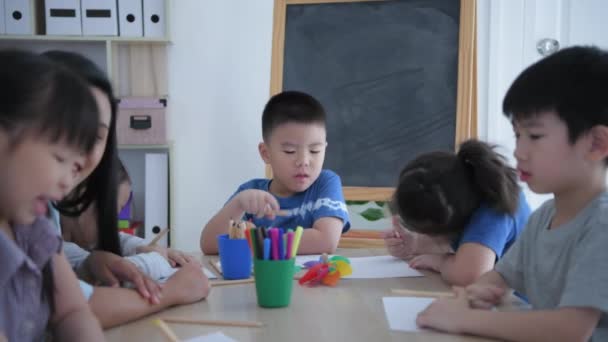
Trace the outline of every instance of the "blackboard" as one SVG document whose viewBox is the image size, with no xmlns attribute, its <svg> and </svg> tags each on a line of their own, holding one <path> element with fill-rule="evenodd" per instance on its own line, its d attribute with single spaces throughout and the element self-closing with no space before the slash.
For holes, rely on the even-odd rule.
<svg viewBox="0 0 608 342">
<path fill-rule="evenodd" d="M 275 39 L 283 39 L 283 45 L 280 90 L 298 90 L 308 92 L 321 101 L 328 114 L 328 144 L 325 166 L 341 175 L 344 186 L 357 187 L 395 187 L 399 171 L 404 164 L 421 153 L 436 150 L 454 150 L 456 138 L 457 106 L 459 74 L 459 41 L 461 2 L 457 0 L 391 0 L 320 3 L 316 1 L 286 1 L 282 36 L 277 33 L 275 12 Z"/>
</svg>

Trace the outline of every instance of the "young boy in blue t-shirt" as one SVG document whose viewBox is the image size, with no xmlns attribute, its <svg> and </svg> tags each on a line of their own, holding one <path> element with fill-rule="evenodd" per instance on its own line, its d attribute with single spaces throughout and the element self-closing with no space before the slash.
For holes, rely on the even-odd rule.
<svg viewBox="0 0 608 342">
<path fill-rule="evenodd" d="M 272 167 L 273 179 L 254 179 L 241 185 L 225 205 L 207 224 L 202 231 L 200 245 L 204 254 L 217 254 L 217 235 L 228 233 L 228 223 L 231 218 L 240 218 L 253 221 L 253 225 L 267 227 L 294 228 L 301 225 L 304 229 L 298 252 L 302 254 L 333 253 L 337 247 L 341 233 L 349 229 L 350 225 L 339 176 L 331 171 L 322 169 L 327 144 L 326 137 L 326 114 L 321 104 L 309 94 L 293 91 L 286 91 L 272 97 L 266 105 L 262 117 L 262 126 L 263 140 L 258 146 L 260 154 L 265 163 Z"/>
<path fill-rule="evenodd" d="M 521 179 L 536 193 L 553 193 L 554 199 L 548 201 L 532 214 L 522 234 L 496 266 L 464 290 L 456 290 L 456 298 L 440 299 L 432 304 L 418 316 L 417 323 L 421 326 L 456 333 L 479 335 L 513 341 L 608 341 L 608 273 L 605 268 L 608 257 L 608 193 L 606 189 L 606 169 L 608 162 L 608 98 L 606 91 L 608 80 L 608 52 L 590 47 L 572 47 L 560 51 L 538 62 L 527 69 L 513 82 L 504 99 L 503 110 L 512 121 L 516 137 L 516 148 L 514 153 Z M 504 294 L 510 287 L 528 298 L 533 310 L 520 311 L 496 311 L 484 310 L 500 303 Z"/>
</svg>

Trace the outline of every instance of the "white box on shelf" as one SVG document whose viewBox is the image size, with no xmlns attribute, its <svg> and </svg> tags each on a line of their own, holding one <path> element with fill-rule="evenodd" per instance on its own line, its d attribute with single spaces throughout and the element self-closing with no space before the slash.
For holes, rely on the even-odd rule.
<svg viewBox="0 0 608 342">
<path fill-rule="evenodd" d="M 46 31 L 46 35 L 82 35 L 81 9 L 79 0 L 45 0 L 45 9 Z"/>
<path fill-rule="evenodd" d="M 4 0 L 0 0 L 0 34 L 5 34 L 6 32 L 5 19 L 5 15 L 4 6 L 5 8 Z"/>
<path fill-rule="evenodd" d="M 143 37 L 143 17 L 142 0 L 118 0 L 119 34 L 120 36 L 135 37 Z"/>
<path fill-rule="evenodd" d="M 145 153 L 145 197 L 144 201 L 145 213 L 144 221 L 145 227 L 145 239 L 149 242 L 165 228 L 169 226 L 169 174 L 168 155 L 165 153 Z M 168 247 L 168 238 L 166 234 L 156 243 L 160 246 Z"/>
<path fill-rule="evenodd" d="M 31 35 L 35 34 L 34 25 L 34 3 L 30 0 L 4 0 L 4 22 L 6 34 L 16 34 Z"/>
<path fill-rule="evenodd" d="M 81 0 L 82 28 L 82 34 L 86 36 L 93 36 L 97 35 L 106 36 L 118 36 L 117 5 L 116 0 Z"/>
<path fill-rule="evenodd" d="M 143 0 L 143 28 L 145 37 L 151 37 L 162 38 L 166 36 L 166 28 L 165 5 L 165 0 Z"/>
</svg>

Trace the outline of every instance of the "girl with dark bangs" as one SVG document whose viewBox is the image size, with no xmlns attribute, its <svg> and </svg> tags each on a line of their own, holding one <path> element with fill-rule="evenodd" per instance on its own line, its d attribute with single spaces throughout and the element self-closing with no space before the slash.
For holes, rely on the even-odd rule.
<svg viewBox="0 0 608 342">
<path fill-rule="evenodd" d="M 0 336 L 4 335 L 10 341 L 43 341 L 48 326 L 58 341 L 104 341 L 102 332 L 79 289 L 77 279 L 62 251 L 62 242 L 51 222 L 46 218 L 48 201 L 59 200 L 72 188 L 82 170 L 85 157 L 93 148 L 98 118 L 97 108 L 86 83 L 74 74 L 56 65 L 44 57 L 27 52 L 0 50 L 0 156 L 3 166 L 0 170 L 0 283 Z"/>
</svg>

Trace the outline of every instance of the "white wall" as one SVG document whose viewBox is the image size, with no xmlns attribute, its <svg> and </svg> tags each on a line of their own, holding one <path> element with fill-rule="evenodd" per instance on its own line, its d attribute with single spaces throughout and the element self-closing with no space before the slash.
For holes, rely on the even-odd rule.
<svg viewBox="0 0 608 342">
<path fill-rule="evenodd" d="M 173 182 L 172 221 L 173 225 L 172 246 L 189 251 L 199 250 L 199 238 L 202 227 L 221 206 L 237 185 L 254 176 L 264 177 L 264 165 L 257 153 L 257 145 L 261 140 L 261 112 L 269 95 L 273 10 L 273 0 L 239 1 L 213 0 L 171 0 L 171 36 L 172 44 L 169 48 L 169 136 L 173 141 L 172 178 Z"/>
<path fill-rule="evenodd" d="M 500 151 L 515 165 L 513 154 L 515 140 L 511 125 L 502 112 L 502 100 L 511 83 L 522 70 L 541 56 L 535 52 L 536 39 L 539 35 L 544 36 L 545 32 L 537 32 L 535 24 L 536 7 L 546 0 L 509 0 L 487 1 L 478 1 L 478 31 L 480 36 L 478 48 L 479 96 L 480 137 L 501 147 Z M 534 194 L 522 184 L 528 200 L 534 209 L 551 196 Z M 557 7 L 555 1 L 553 5 L 545 4 L 547 16 L 553 18 L 550 9 Z"/>
<path fill-rule="evenodd" d="M 605 15 L 608 11 L 608 0 L 478 0 L 478 31 L 479 37 L 478 50 L 480 137 L 504 147 L 503 151 L 515 165 L 513 156 L 514 140 L 511 125 L 502 114 L 501 108 L 503 96 L 514 79 L 523 69 L 543 57 L 536 51 L 536 45 L 539 40 L 545 38 L 553 38 L 559 41 L 561 47 L 582 44 L 593 44 L 608 49 L 608 23 L 605 19 Z M 552 196 L 535 194 L 526 188 L 526 195 L 532 207 L 535 208 Z"/>
</svg>

